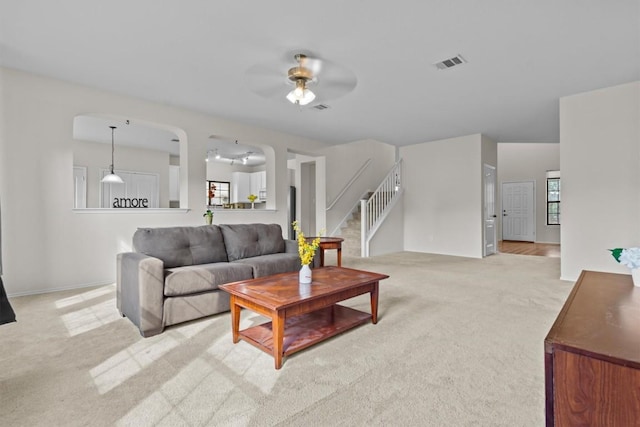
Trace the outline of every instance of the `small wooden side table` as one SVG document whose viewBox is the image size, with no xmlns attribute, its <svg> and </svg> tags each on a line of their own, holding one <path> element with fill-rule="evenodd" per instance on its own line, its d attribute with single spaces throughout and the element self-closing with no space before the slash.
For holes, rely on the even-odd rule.
<svg viewBox="0 0 640 427">
<path fill-rule="evenodd" d="M 324 251 L 326 250 L 337 249 L 337 266 L 341 268 L 341 246 L 344 239 L 337 237 L 320 237 L 320 266 L 323 267 L 324 265 Z M 307 241 L 310 242 L 312 241 L 317 237 L 307 237 Z"/>
</svg>

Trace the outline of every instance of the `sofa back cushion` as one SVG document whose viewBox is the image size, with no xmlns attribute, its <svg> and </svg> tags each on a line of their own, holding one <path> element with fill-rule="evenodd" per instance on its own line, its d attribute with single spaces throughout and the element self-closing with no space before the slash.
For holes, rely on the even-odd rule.
<svg viewBox="0 0 640 427">
<path fill-rule="evenodd" d="M 138 228 L 133 237 L 133 246 L 135 251 L 161 259 L 164 263 L 164 267 L 167 268 L 228 261 L 224 240 L 220 228 L 216 225 L 204 225 L 206 226 L 187 227 L 143 228 Z"/>
<path fill-rule="evenodd" d="M 285 251 L 285 244 L 280 225 L 276 224 L 236 224 L 230 225 L 222 224 L 220 227 L 223 237 L 229 261 L 276 253 L 281 253 Z"/>
</svg>

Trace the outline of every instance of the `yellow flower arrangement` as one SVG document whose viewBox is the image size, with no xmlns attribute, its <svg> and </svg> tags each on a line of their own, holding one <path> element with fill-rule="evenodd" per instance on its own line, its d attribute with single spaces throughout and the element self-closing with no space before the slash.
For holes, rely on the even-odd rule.
<svg viewBox="0 0 640 427">
<path fill-rule="evenodd" d="M 254 194 L 251 194 L 246 198 L 252 203 L 259 197 Z"/>
<path fill-rule="evenodd" d="M 298 248 L 302 266 L 303 265 L 308 265 L 312 262 L 315 252 L 318 248 L 320 244 L 320 236 L 314 238 L 311 243 L 308 242 L 300 228 L 298 222 L 294 221 L 292 225 L 297 234 Z"/>
</svg>

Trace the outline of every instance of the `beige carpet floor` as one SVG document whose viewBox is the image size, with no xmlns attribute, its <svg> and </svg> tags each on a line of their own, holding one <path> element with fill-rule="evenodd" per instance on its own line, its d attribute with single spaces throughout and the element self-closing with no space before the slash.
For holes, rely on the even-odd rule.
<svg viewBox="0 0 640 427">
<path fill-rule="evenodd" d="M 559 280 L 559 258 L 498 254 L 482 260 L 404 252 L 370 259 L 345 258 L 342 265 L 391 275 L 381 283 L 378 325 L 366 324 L 285 359 L 283 369 L 275 371 L 271 357 L 245 342 L 231 344 L 229 312 L 168 329 L 159 336 L 143 339 L 129 321 L 119 316 L 115 307 L 115 285 L 15 298 L 11 299 L 19 322 L 0 326 L 0 424 L 10 426 L 275 426 L 366 426 L 544 426 L 544 339 L 573 284 Z M 349 300 L 347 305 L 369 311 L 368 295 Z M 264 319 L 243 310 L 242 328 Z"/>
</svg>

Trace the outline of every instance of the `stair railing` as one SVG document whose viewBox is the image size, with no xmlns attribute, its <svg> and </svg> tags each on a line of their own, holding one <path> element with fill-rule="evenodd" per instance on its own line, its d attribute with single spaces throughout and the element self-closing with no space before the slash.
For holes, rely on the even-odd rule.
<svg viewBox="0 0 640 427">
<path fill-rule="evenodd" d="M 369 243 L 399 198 L 403 191 L 402 183 L 403 179 L 402 169 L 403 163 L 401 158 L 394 166 L 378 187 L 368 199 L 360 201 L 361 205 L 361 257 L 369 257 Z"/>
<path fill-rule="evenodd" d="M 337 226 L 333 229 L 331 234 L 328 234 L 328 236 L 335 236 L 339 235 L 340 230 L 347 224 L 348 220 L 354 217 L 354 214 L 360 206 L 362 199 L 366 199 L 369 195 L 369 191 L 365 191 L 357 200 L 355 204 L 349 209 L 344 217 L 338 222 Z"/>
<path fill-rule="evenodd" d="M 368 167 L 372 160 L 370 157 L 360 168 L 349 181 L 333 201 L 326 209 L 326 212 L 333 208 L 336 204 L 359 177 L 364 171 Z"/>
</svg>

